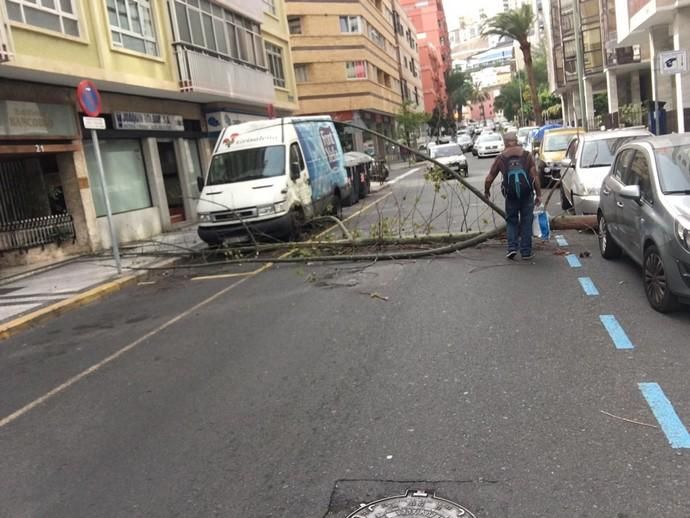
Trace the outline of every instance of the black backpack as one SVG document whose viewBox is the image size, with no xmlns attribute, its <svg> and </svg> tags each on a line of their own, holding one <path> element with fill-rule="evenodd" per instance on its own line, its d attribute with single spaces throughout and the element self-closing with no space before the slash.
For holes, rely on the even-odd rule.
<svg viewBox="0 0 690 518">
<path fill-rule="evenodd" d="M 533 183 L 530 178 L 527 168 L 529 154 L 526 150 L 521 156 L 502 156 L 503 164 L 503 179 L 502 190 L 505 197 L 509 199 L 525 199 L 533 194 Z"/>
</svg>

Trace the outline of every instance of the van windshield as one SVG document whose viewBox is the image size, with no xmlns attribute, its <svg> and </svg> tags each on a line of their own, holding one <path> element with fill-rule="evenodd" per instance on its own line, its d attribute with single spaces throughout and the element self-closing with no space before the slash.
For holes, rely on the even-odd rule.
<svg viewBox="0 0 690 518">
<path fill-rule="evenodd" d="M 283 145 L 271 146 L 241 150 L 215 155 L 212 160 L 206 184 L 213 185 L 240 182 L 265 178 L 281 176 L 285 174 L 285 149 Z"/>
</svg>

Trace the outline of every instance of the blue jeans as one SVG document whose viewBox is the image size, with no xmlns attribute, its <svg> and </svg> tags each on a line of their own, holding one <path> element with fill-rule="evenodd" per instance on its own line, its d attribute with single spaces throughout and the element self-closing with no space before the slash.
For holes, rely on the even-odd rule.
<svg viewBox="0 0 690 518">
<path fill-rule="evenodd" d="M 534 202 L 533 195 L 523 199 L 519 199 L 515 200 L 506 198 L 505 203 L 508 245 L 508 251 L 520 251 L 522 256 L 529 256 L 532 252 L 532 233 Z"/>
</svg>

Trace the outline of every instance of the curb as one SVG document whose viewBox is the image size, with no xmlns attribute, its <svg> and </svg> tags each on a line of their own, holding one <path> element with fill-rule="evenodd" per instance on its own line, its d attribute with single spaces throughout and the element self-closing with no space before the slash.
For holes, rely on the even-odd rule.
<svg viewBox="0 0 690 518">
<path fill-rule="evenodd" d="M 7 339 L 28 328 L 45 322 L 71 310 L 101 299 L 134 283 L 148 272 L 140 272 L 98 285 L 85 291 L 50 305 L 41 308 L 0 325 L 0 341 Z M 160 267 L 170 266 L 179 260 L 177 259 L 169 259 L 158 263 L 154 263 L 155 266 Z"/>
</svg>

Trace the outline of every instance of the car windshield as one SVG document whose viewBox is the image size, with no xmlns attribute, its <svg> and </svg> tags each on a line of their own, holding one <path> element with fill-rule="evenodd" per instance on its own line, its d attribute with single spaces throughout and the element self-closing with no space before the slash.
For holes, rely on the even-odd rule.
<svg viewBox="0 0 690 518">
<path fill-rule="evenodd" d="M 271 146 L 241 150 L 215 155 L 211 163 L 207 180 L 207 185 L 215 185 L 282 176 L 285 172 L 285 156 L 284 145 Z"/>
<path fill-rule="evenodd" d="M 519 137 L 527 137 L 532 130 L 534 128 L 525 127 L 527 128 L 522 128 L 518 130 L 517 135 Z"/>
<path fill-rule="evenodd" d="M 486 134 L 488 135 L 483 135 L 479 138 L 480 142 L 484 142 L 488 143 L 491 142 L 493 143 L 502 141 L 502 139 L 501 135 L 497 134 Z"/>
<path fill-rule="evenodd" d="M 661 188 L 664 194 L 690 194 L 690 145 L 686 144 L 684 145 L 656 149 L 655 153 Z"/>
<path fill-rule="evenodd" d="M 580 165 L 581 168 L 589 168 L 610 166 L 613 162 L 616 151 L 624 144 L 636 138 L 632 136 L 589 141 L 584 143 Z"/>
<path fill-rule="evenodd" d="M 561 134 L 549 135 L 547 134 L 544 138 L 543 151 L 547 152 L 560 151 L 566 150 L 568 146 L 574 135 L 570 134 Z"/>
<path fill-rule="evenodd" d="M 432 149 L 432 158 L 447 157 L 455 156 L 462 154 L 460 147 L 456 145 L 445 145 L 443 146 L 437 146 Z"/>
</svg>

